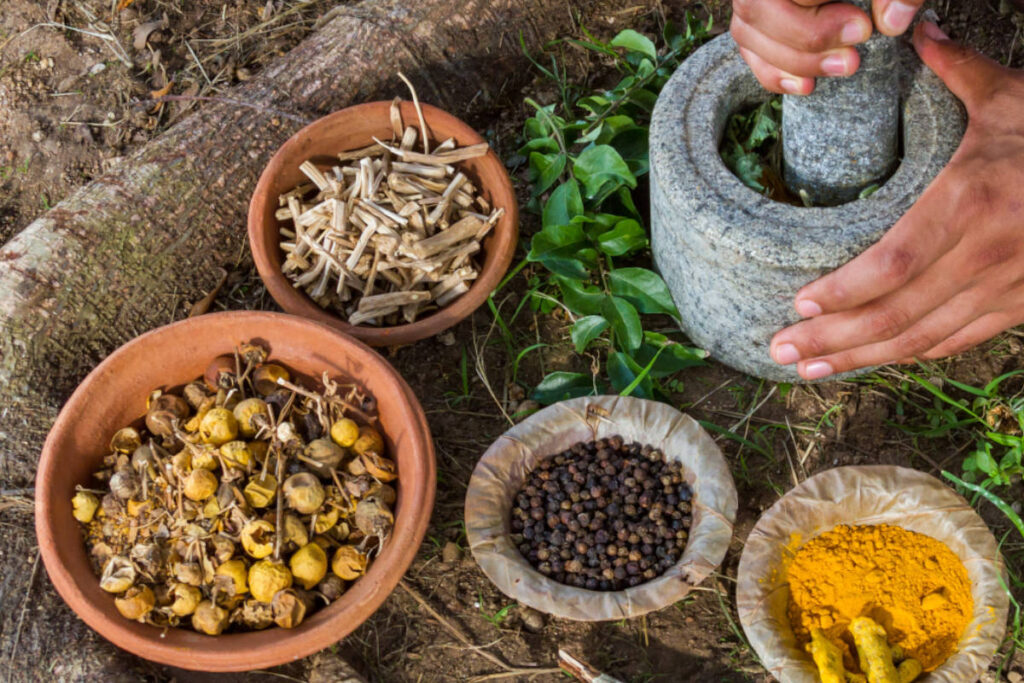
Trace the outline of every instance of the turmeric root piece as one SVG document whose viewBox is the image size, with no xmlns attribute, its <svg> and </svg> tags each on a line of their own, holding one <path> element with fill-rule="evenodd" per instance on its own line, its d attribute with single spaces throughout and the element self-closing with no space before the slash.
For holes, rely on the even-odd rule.
<svg viewBox="0 0 1024 683">
<path fill-rule="evenodd" d="M 818 668 L 819 676 L 822 683 L 847 683 L 846 673 L 842 661 L 842 655 L 839 649 L 831 642 L 827 638 L 821 628 L 812 628 L 811 633 L 811 642 L 806 646 Z"/>
<path fill-rule="evenodd" d="M 857 647 L 861 668 L 869 683 L 909 683 L 921 673 L 921 666 L 916 660 L 908 659 L 903 662 L 899 671 L 894 663 L 894 652 L 888 645 L 884 628 L 868 617 L 858 617 L 852 621 L 849 628 Z"/>
<path fill-rule="evenodd" d="M 917 659 L 909 658 L 902 661 L 897 668 L 900 683 L 910 683 L 916 679 L 922 673 L 923 669 L 921 664 Z"/>
</svg>

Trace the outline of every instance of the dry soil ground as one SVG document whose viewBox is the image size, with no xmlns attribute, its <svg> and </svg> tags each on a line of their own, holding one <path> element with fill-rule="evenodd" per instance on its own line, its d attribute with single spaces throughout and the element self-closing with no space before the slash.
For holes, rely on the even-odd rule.
<svg viewBox="0 0 1024 683">
<path fill-rule="evenodd" d="M 509 424 L 504 415 L 516 382 L 528 388 L 546 372 L 576 362 L 566 352 L 567 324 L 553 316 L 521 315 L 512 330 L 519 349 L 540 341 L 552 346 L 528 355 L 516 378 L 490 315 L 482 310 L 446 335 L 384 352 L 414 387 L 427 412 L 439 456 L 438 496 L 427 537 L 406 578 L 409 586 L 475 643 L 517 667 L 552 667 L 560 646 L 624 681 L 769 681 L 742 638 L 733 607 L 735 571 L 744 540 L 759 515 L 796 482 L 836 464 L 899 463 L 934 473 L 944 468 L 956 471 L 971 440 L 962 433 L 944 439 L 914 440 L 898 428 L 925 416 L 901 399 L 899 374 L 885 369 L 871 382 L 840 382 L 786 390 L 713 364 L 683 373 L 676 402 L 695 416 L 731 430 L 758 446 L 757 451 L 725 437 L 718 440 L 733 468 L 741 500 L 734 540 L 719 573 L 684 602 L 627 623 L 583 624 L 547 618 L 517 606 L 494 618 L 511 601 L 494 589 L 466 552 L 441 554 L 447 542 L 465 548 L 462 512 L 464 494 L 475 460 Z M 265 61 L 299 41 L 332 2 L 138 0 L 119 12 L 116 1 L 4 0 L 0 5 L 0 241 L 202 102 L 190 99 L 160 107 L 137 103 L 163 91 L 190 96 L 216 95 L 218 87 L 251 76 Z M 79 640 L 96 638 L 82 625 L 62 631 L 49 626 L 48 614 L 65 608 L 36 562 L 30 490 L 0 490 L 0 520 L 7 571 L 0 579 L 0 590 L 25 595 L 15 627 L 0 633 L 0 666 L 14 680 L 77 680 Z M 452 681 L 508 671 L 461 644 L 401 588 L 355 633 L 331 649 L 373 681 Z M 1023 19 L 996 0 L 944 0 L 933 4 L 952 35 L 1013 66 L 1024 64 Z M 979 349 L 935 367 L 931 372 L 978 386 L 1005 371 L 1024 367 L 1024 349 L 1018 333 L 1009 333 Z M 505 159 L 513 159 L 526 109 L 518 97 L 501 109 L 468 113 L 469 122 L 485 133 Z M 201 681 L 225 679 L 153 665 L 110 649 L 109 680 Z M 245 257 L 214 304 L 214 309 L 274 308 Z M 315 669 L 312 658 L 270 671 L 250 674 L 244 680 L 306 680 Z M 652 28 L 656 19 L 625 11 L 597 30 L 608 35 L 625 25 Z M 521 278 L 498 301 L 505 315 L 516 307 L 524 289 Z M 1020 539 L 1003 545 L 1012 569 L 1024 570 Z M 980 508 L 1000 538 L 1010 529 L 1005 520 L 990 508 Z M 1004 664 L 1002 675 L 1019 682 L 1024 660 L 1019 654 Z M 600 79 L 601 66 L 579 63 L 575 78 Z M 539 80 L 524 93 L 541 100 L 551 87 Z M 560 674 L 541 674 L 519 680 L 565 680 Z M 710 5 L 719 20 L 726 18 L 728 3 Z M 536 229 L 535 218 L 525 217 L 524 235 Z M 665 2 L 665 12 L 677 13 L 683 4 Z M 1019 482 L 1006 497 L 1019 498 Z"/>
</svg>

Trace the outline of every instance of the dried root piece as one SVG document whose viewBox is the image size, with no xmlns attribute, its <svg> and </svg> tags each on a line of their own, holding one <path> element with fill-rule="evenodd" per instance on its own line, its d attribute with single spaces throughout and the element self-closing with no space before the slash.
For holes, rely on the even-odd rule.
<svg viewBox="0 0 1024 683">
<path fill-rule="evenodd" d="M 276 217 L 282 224 L 280 246 L 286 255 L 281 272 L 321 306 L 332 309 L 353 325 L 391 325 L 414 320 L 448 305 L 467 292 L 481 270 L 474 258 L 485 236 L 505 212 L 502 207 L 494 208 L 457 164 L 486 154 L 489 148 L 485 142 L 459 148 L 453 139 L 444 140 L 430 152 L 429 134 L 414 90 L 413 94 L 419 127 L 403 122 L 398 98 L 388 111 L 393 135 L 391 142 L 376 139 L 373 145 L 337 155 L 341 164 L 324 169 L 307 160 L 299 168 L 309 181 L 281 195 Z M 413 149 L 421 141 L 423 152 Z"/>
</svg>

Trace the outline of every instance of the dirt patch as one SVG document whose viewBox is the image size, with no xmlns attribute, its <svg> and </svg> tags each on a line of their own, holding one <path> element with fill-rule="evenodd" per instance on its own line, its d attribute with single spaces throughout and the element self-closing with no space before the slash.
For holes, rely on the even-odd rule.
<svg viewBox="0 0 1024 683">
<path fill-rule="evenodd" d="M 515 667 L 552 667 L 560 646 L 624 681 L 770 681 L 744 642 L 733 607 L 735 573 L 743 542 L 759 515 L 796 482 L 824 469 L 845 464 L 886 463 L 911 466 L 935 474 L 944 467 L 956 472 L 968 444 L 960 437 L 925 439 L 910 436 L 899 427 L 926 417 L 900 399 L 898 377 L 886 369 L 865 380 L 789 388 L 748 377 L 714 363 L 682 373 L 674 401 L 694 416 L 740 437 L 715 436 L 731 464 L 741 501 L 734 540 L 719 573 L 683 602 L 643 618 L 620 623 L 584 624 L 539 616 L 516 606 L 498 618 L 510 601 L 485 578 L 468 553 L 445 562 L 441 550 L 450 541 L 465 549 L 462 509 L 468 479 L 481 452 L 511 424 L 505 415 L 517 411 L 515 385 L 531 386 L 552 369 L 586 370 L 589 361 L 570 353 L 565 319 L 533 313 L 527 305 L 511 320 L 526 291 L 529 269 L 495 297 L 512 333 L 507 345 L 490 314 L 483 309 L 447 333 L 412 346 L 382 350 L 412 386 L 426 410 L 438 455 L 438 496 L 427 537 L 405 581 L 470 640 Z M 174 80 L 171 92 L 216 96 L 216 88 L 255 73 L 266 58 L 292 46 L 334 2 L 270 3 L 275 13 L 263 15 L 268 3 L 245 1 L 198 3 L 139 0 L 112 18 L 107 0 L 44 3 L 4 0 L 0 23 L 0 44 L 37 24 L 47 22 L 109 30 L 136 66 L 127 67 L 104 38 L 44 26 L 11 41 L 0 57 L 0 161 L 0 241 L 202 102 L 137 105 Z M 218 677 L 153 665 L 105 645 L 83 623 L 69 618 L 36 559 L 30 492 L 5 490 L 0 498 L 0 563 L 8 569 L 0 580 L 0 593 L 26 595 L 0 649 L 16 680 L 79 680 L 81 670 L 101 671 L 100 665 L 82 661 L 82 652 L 106 652 L 103 680 L 208 681 L 306 679 L 312 659 L 266 672 Z M 503 671 L 501 667 L 465 647 L 401 588 L 365 624 L 332 649 L 374 681 L 454 681 Z M 978 46 L 1000 61 L 1024 64 L 1020 17 L 979 1 L 933 3 L 953 36 Z M 520 181 L 525 169 L 515 163 L 519 132 L 527 112 L 522 97 L 551 101 L 552 84 L 539 79 L 500 108 L 473 112 L 468 121 L 486 135 Z M 1024 365 L 1020 337 L 1010 334 L 939 366 L 948 377 L 975 385 Z M 245 254 L 214 305 L 214 309 L 274 309 Z M 589 28 L 607 36 L 624 27 L 655 28 L 658 20 L 626 9 Z M 599 84 L 607 72 L 579 57 L 573 67 L 577 81 Z M 133 46 L 137 26 L 168 19 L 138 51 Z M 1010 530 L 1004 518 L 990 507 L 981 511 L 999 536 Z M 1013 570 L 1024 569 L 1019 547 L 1006 548 Z M 521 223 L 525 242 L 538 225 L 528 214 Z M 565 681 L 559 673 L 505 680 Z M 717 21 L 724 24 L 728 3 L 711 3 Z M 535 343 L 549 344 L 515 362 L 517 353 Z M 1024 657 L 1016 656 L 1011 669 L 1024 673 Z"/>
</svg>

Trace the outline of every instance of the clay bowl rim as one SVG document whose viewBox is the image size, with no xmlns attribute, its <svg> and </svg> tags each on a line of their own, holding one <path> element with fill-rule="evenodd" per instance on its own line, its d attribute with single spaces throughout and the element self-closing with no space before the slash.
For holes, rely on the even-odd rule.
<svg viewBox="0 0 1024 683">
<path fill-rule="evenodd" d="M 518 238 L 519 211 L 512 182 L 504 165 L 491 148 L 485 156 L 457 165 L 477 185 L 493 206 L 505 208 L 505 212 L 481 246 L 484 261 L 479 275 L 466 293 L 447 306 L 413 323 L 382 327 L 354 326 L 314 302 L 303 292 L 293 286 L 281 272 L 279 248 L 275 254 L 268 245 L 267 233 L 277 228 L 277 222 L 271 214 L 277 207 L 277 196 L 272 194 L 273 184 L 285 168 L 285 157 L 294 149 L 299 149 L 321 136 L 321 130 L 340 120 L 369 119 L 380 122 L 380 136 L 390 137 L 390 101 L 375 101 L 347 107 L 317 120 L 295 133 L 276 151 L 262 173 L 250 201 L 247 223 L 248 240 L 257 270 L 267 290 L 284 311 L 329 325 L 372 346 L 406 344 L 435 335 L 457 324 L 482 305 L 504 277 L 514 257 Z M 440 108 L 427 104 L 421 104 L 425 121 L 432 134 L 435 126 L 445 131 L 445 137 L 453 136 L 461 147 L 486 141 L 466 123 Z M 401 102 L 402 120 L 419 127 L 413 102 Z M 476 166 L 493 169 L 498 181 L 485 187 L 480 184 Z M 326 145 L 329 154 L 345 151 Z M 372 144 L 373 140 L 367 137 L 361 144 Z"/>
<path fill-rule="evenodd" d="M 44 444 L 36 474 L 35 497 L 36 533 L 44 565 L 57 591 L 79 618 L 113 644 L 147 660 L 194 670 L 216 672 L 244 671 L 278 665 L 305 657 L 341 640 L 372 615 L 393 591 L 415 558 L 426 532 L 436 492 L 436 466 L 433 443 L 423 409 L 406 382 L 382 357 L 363 343 L 318 322 L 275 312 L 237 311 L 211 314 L 175 322 L 148 332 L 119 347 L 88 374 L 62 408 Z M 89 386 L 102 385 L 105 377 L 170 333 L 195 332 L 230 324 L 240 338 L 282 336 L 301 331 L 332 340 L 332 347 L 341 346 L 358 367 L 375 367 L 378 401 L 389 395 L 398 396 L 395 420 L 409 425 L 410 457 L 422 463 L 420 476 L 405 485 L 400 484 L 396 523 L 390 543 L 365 576 L 353 584 L 339 601 L 319 611 L 296 629 L 287 630 L 274 627 L 260 631 L 206 636 L 186 630 L 172 643 L 161 637 L 162 629 L 122 619 L 113 609 L 113 600 L 105 610 L 99 601 L 107 594 L 87 594 L 79 584 L 97 580 L 90 570 L 85 578 L 75 578 L 62 558 L 69 553 L 85 553 L 84 543 L 72 550 L 58 548 L 55 526 L 64 523 L 78 527 L 67 504 L 63 515 L 56 509 L 54 474 L 67 451 L 58 451 L 71 436 L 73 426 L 85 411 Z M 366 370 L 354 379 L 365 383 Z M 290 356 L 280 359 L 290 365 Z"/>
</svg>

